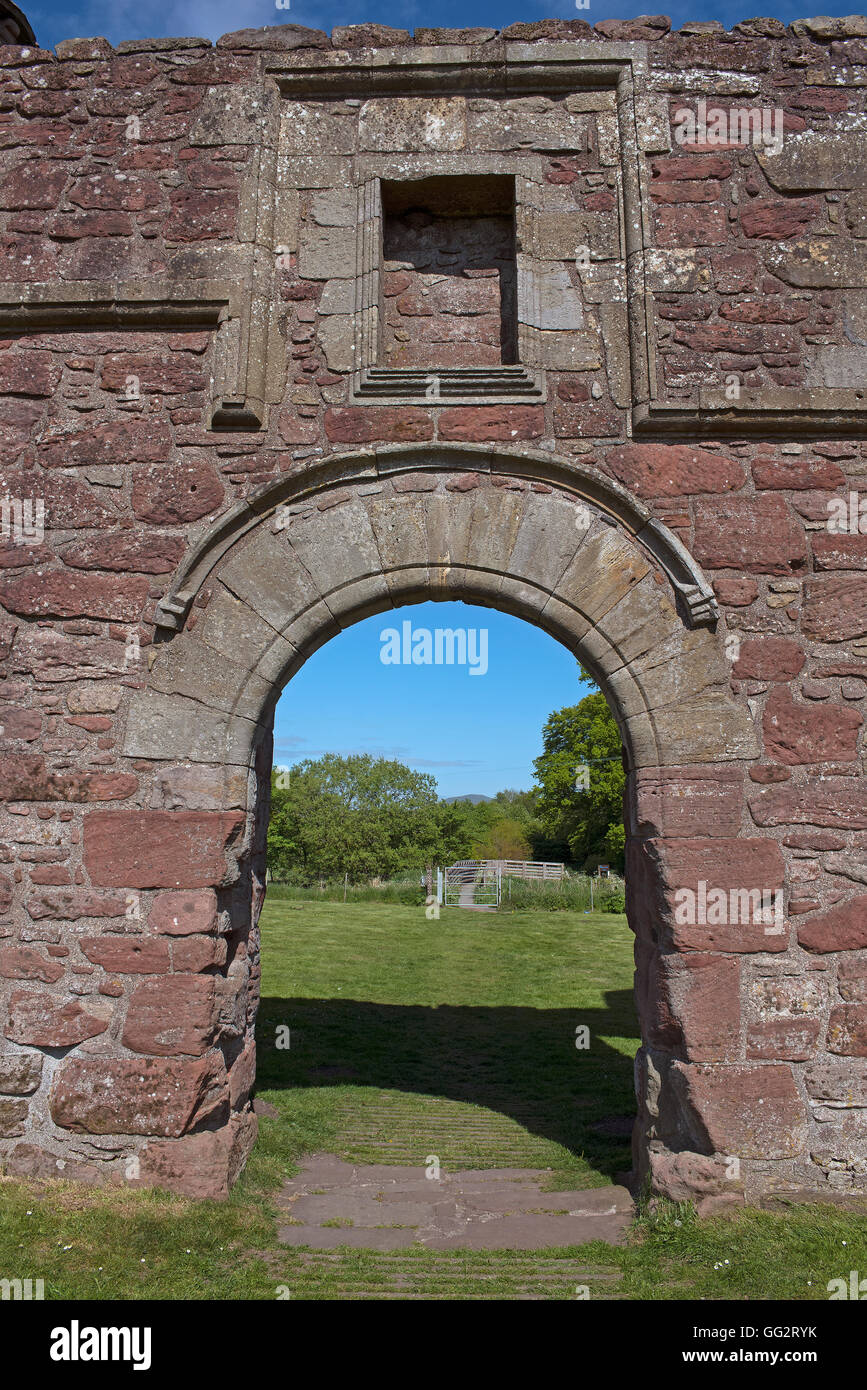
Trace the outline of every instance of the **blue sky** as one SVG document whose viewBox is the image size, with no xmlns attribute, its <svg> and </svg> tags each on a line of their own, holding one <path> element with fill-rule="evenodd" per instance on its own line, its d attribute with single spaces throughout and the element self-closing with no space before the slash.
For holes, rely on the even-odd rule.
<svg viewBox="0 0 867 1390">
<path fill-rule="evenodd" d="M 688 19 L 720 19 L 726 27 L 757 13 L 777 17 L 785 22 L 815 14 L 846 15 L 856 9 L 851 0 L 841 5 L 782 3 L 777 0 L 719 4 L 710 9 L 695 1 L 656 7 L 639 3 L 629 5 L 620 0 L 591 0 L 589 9 L 577 10 L 573 0 L 480 0 L 390 0 L 331 0 L 289 0 L 290 8 L 278 8 L 275 0 L 156 0 L 145 6 L 135 0 L 85 0 L 71 4 L 55 0 L 19 0 L 43 47 L 52 47 L 63 38 L 103 36 L 113 42 L 140 37 L 193 36 L 214 39 L 236 29 L 291 22 L 328 31 L 336 26 L 372 21 L 409 29 L 424 26 L 462 27 L 483 25 L 500 29 L 515 21 L 531 21 L 550 16 L 585 19 L 591 23 L 610 18 L 628 18 L 643 12 L 668 12 L 676 29 Z"/>
<path fill-rule="evenodd" d="M 532 761 L 541 751 L 541 729 L 552 710 L 576 703 L 588 690 L 581 685 L 576 660 L 563 646 L 532 625 L 496 611 L 458 603 L 427 603 L 388 611 L 360 622 L 319 649 L 286 688 L 278 704 L 275 721 L 275 764 L 282 766 L 329 751 L 360 752 L 394 758 L 436 778 L 441 796 L 477 793 L 492 795 L 504 787 L 528 788 L 533 781 Z M 487 630 L 487 672 L 472 676 L 468 665 L 383 665 L 381 633 L 392 627 L 401 634 L 403 621 L 411 621 L 413 631 L 464 627 Z M 479 636 L 472 655 L 480 656 Z"/>
</svg>

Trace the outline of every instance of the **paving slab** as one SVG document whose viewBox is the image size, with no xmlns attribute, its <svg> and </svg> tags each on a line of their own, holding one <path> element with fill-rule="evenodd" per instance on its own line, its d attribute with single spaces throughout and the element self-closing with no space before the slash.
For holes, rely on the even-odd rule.
<svg viewBox="0 0 867 1390">
<path fill-rule="evenodd" d="M 522 1169 L 463 1170 L 428 1178 L 424 1169 L 397 1165 L 360 1165 L 345 1162 L 331 1155 L 311 1155 L 304 1162 L 300 1174 L 283 1185 L 277 1204 L 291 1223 L 279 1229 L 280 1242 L 315 1249 L 333 1249 L 342 1245 L 377 1250 L 401 1249 L 414 1245 L 436 1250 L 470 1249 L 477 1250 L 563 1248 L 595 1240 L 621 1245 L 635 1209 L 627 1189 L 616 1186 L 551 1192 L 542 1190 L 550 1171 Z"/>
</svg>

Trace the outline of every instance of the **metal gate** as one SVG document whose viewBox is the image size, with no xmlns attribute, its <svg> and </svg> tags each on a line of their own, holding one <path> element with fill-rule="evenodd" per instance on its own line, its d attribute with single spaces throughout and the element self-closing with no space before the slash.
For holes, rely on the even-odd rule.
<svg viewBox="0 0 867 1390">
<path fill-rule="evenodd" d="M 502 871 L 498 864 L 482 861 L 461 861 L 445 869 L 445 905 L 466 908 L 496 908 L 500 904 Z"/>
</svg>

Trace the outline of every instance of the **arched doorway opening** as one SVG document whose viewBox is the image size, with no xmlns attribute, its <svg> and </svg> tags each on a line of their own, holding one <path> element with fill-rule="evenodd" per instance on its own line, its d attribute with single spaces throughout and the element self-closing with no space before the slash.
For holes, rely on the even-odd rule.
<svg viewBox="0 0 867 1390">
<path fill-rule="evenodd" d="M 757 922 L 734 944 L 722 934 L 677 929 L 673 892 L 713 875 L 774 885 L 776 844 L 743 836 L 743 777 L 756 749 L 750 711 L 732 697 L 710 589 L 683 546 L 621 487 L 546 452 L 445 445 L 358 451 L 273 486 L 240 506 L 198 544 L 161 607 L 163 627 L 153 653 L 147 684 L 129 706 L 124 755 L 151 770 L 153 805 L 183 784 L 175 850 L 171 875 L 135 872 L 136 849 L 115 839 L 110 870 L 90 856 L 91 874 L 145 889 L 149 914 L 195 914 L 227 943 L 226 963 L 212 979 L 213 994 L 194 977 L 188 989 L 203 1018 L 201 1053 L 213 1061 L 208 1103 L 196 1102 L 187 1132 L 134 1144 L 143 1179 L 183 1188 L 190 1165 L 209 1165 L 217 1192 L 234 1179 L 256 1134 L 248 1099 L 255 1075 L 253 1036 L 259 967 L 248 946 L 263 902 L 273 710 L 278 693 L 313 651 L 357 619 L 424 599 L 459 599 L 523 617 L 556 637 L 600 681 L 617 719 L 627 759 L 628 917 L 636 938 L 636 987 L 643 1042 L 635 1068 L 639 1110 L 634 1139 L 635 1166 L 663 1190 L 695 1185 L 727 1195 L 742 1193 L 745 1174 L 728 1159 L 780 1159 L 780 1141 L 758 1122 L 770 1113 L 761 1083 L 776 1079 L 781 1107 L 790 1099 L 781 1078 L 763 1078 L 742 1064 L 731 951 L 775 948 Z M 139 836 L 149 834 L 146 811 L 135 825 Z M 708 1009 L 708 998 L 725 998 L 725 1009 Z"/>
</svg>

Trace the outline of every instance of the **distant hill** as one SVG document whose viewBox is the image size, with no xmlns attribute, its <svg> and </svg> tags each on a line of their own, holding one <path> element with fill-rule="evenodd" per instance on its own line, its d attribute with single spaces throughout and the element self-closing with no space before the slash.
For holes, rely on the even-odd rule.
<svg viewBox="0 0 867 1390">
<path fill-rule="evenodd" d="M 467 794 L 464 795 L 445 798 L 445 797 L 439 799 L 446 804 L 469 803 L 476 805 L 485 802 L 492 802 L 495 798 L 487 795 L 479 794 Z"/>
</svg>

